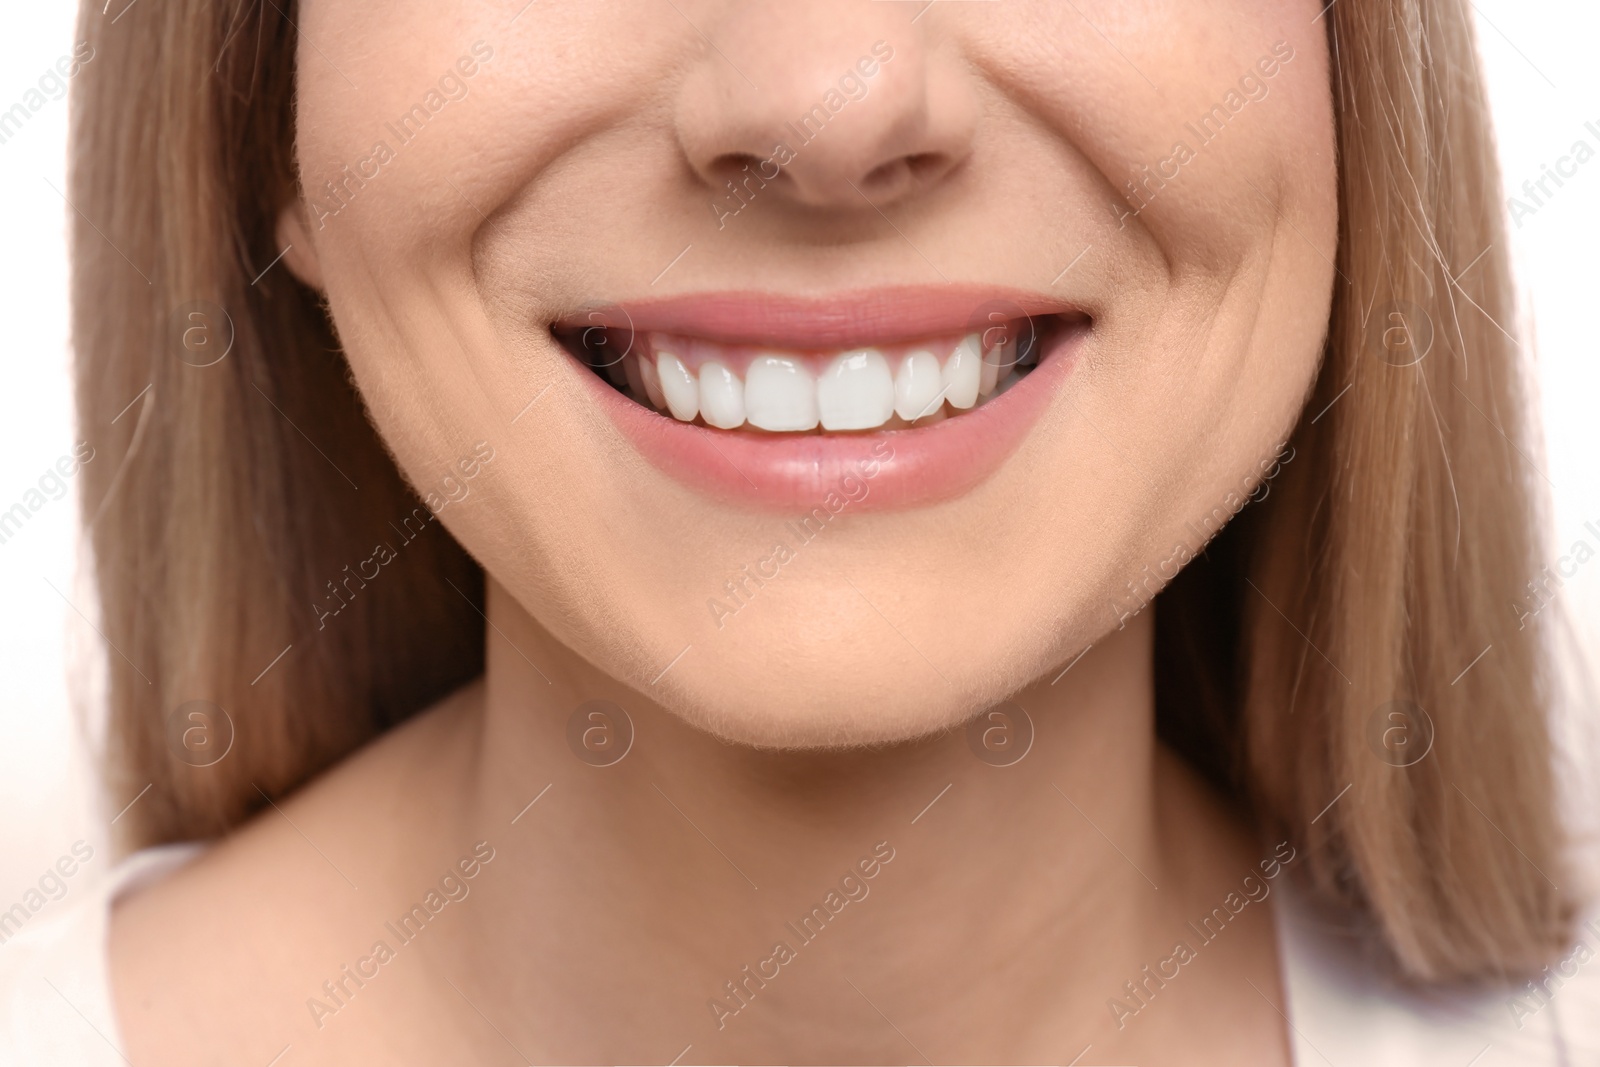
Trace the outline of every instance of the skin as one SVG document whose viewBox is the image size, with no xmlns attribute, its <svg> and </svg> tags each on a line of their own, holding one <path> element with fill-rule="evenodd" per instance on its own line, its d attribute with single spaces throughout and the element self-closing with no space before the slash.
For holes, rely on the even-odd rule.
<svg viewBox="0 0 1600 1067">
<path fill-rule="evenodd" d="M 1071 1062 L 1084 1062 L 1287 1063 L 1288 1053 L 1270 905 L 1253 905 L 1120 1028 L 1107 1006 L 1275 850 L 1154 739 L 1150 610 L 1119 621 L 1128 582 L 1196 537 L 1188 526 L 1256 478 L 1291 430 L 1314 378 L 1328 316 L 1336 229 L 1332 112 L 1320 5 L 1300 2 L 830 3 L 494 4 L 389 7 L 311 0 L 300 9 L 298 155 L 307 191 L 337 177 L 479 39 L 494 51 L 451 102 L 335 215 L 313 201 L 284 207 L 290 268 L 326 293 L 358 386 L 406 476 L 427 488 L 484 440 L 496 456 L 441 520 L 488 570 L 488 667 L 483 680 L 382 739 L 156 885 L 123 898 L 112 917 L 112 976 L 127 1056 L 135 1063 L 267 1062 L 289 1043 L 296 1062 L 668 1062 L 689 1044 L 685 1062 Z M 766 554 L 782 517 L 702 498 L 642 461 L 590 402 L 544 326 L 592 301 L 740 288 L 803 294 L 949 280 L 1031 289 L 1074 301 L 1095 319 L 1080 362 L 1013 459 L 969 494 L 931 506 L 848 516 L 720 629 L 704 605 L 732 571 Z M 810 105 L 878 39 L 896 48 L 866 97 L 724 229 L 709 209 L 727 159 Z M 314 1022 L 310 999 L 480 840 L 495 850 L 469 890 L 335 1014 Z M 895 850 L 857 902 L 721 1027 L 708 1005 L 880 841 Z M 1266 86 L 1136 214 L 1119 190 L 1136 163 L 1156 164 L 1248 72 Z M 598 698 L 626 707 L 635 735 L 625 759 L 602 769 L 574 759 L 565 737 L 573 709 Z M 1027 708 L 1037 732 L 1026 758 L 1004 769 L 975 759 L 961 724 L 1008 696 Z M 1282 40 L 1294 54 L 1268 79 L 1255 66 Z"/>
</svg>

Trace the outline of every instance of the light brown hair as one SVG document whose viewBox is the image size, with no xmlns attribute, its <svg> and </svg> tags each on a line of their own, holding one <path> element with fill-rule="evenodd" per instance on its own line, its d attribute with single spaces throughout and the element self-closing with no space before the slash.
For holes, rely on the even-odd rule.
<svg viewBox="0 0 1600 1067">
<path fill-rule="evenodd" d="M 1511 605 L 1534 568 L 1536 503 L 1519 449 L 1526 417 L 1489 121 L 1465 0 L 1342 0 L 1327 10 L 1339 152 L 1341 233 L 1326 359 L 1286 464 L 1265 501 L 1247 508 L 1158 599 L 1157 721 L 1161 735 L 1270 827 L 1299 845 L 1319 896 L 1368 917 L 1404 974 L 1428 981 L 1534 971 L 1566 944 L 1572 905 L 1558 888 L 1565 844 L 1554 798 L 1546 666 L 1536 627 L 1522 628 Z M 125 846 L 218 834 L 483 670 L 482 573 L 437 522 L 323 629 L 313 608 L 419 504 L 366 417 L 318 297 L 279 268 L 256 276 L 276 256 L 275 217 L 297 190 L 293 151 L 294 4 L 169 0 L 112 23 L 89 3 L 79 25 L 98 56 L 77 79 L 71 175 L 80 432 L 109 458 L 85 469 L 82 488 L 108 646 L 109 772 L 118 797 L 153 786 L 123 824 Z M 169 741 L 169 717 L 196 698 L 224 707 L 237 733 L 228 756 L 210 767 L 189 766 Z M 1373 741 L 1373 722 L 1396 699 L 1422 707 L 1434 727 L 1428 755 L 1403 768 Z M 231 319 L 232 350 L 211 367 L 180 359 L 182 330 L 194 324 L 225 332 Z M 1392 313 L 1433 340 L 1427 356 L 1410 367 L 1380 357 Z"/>
</svg>

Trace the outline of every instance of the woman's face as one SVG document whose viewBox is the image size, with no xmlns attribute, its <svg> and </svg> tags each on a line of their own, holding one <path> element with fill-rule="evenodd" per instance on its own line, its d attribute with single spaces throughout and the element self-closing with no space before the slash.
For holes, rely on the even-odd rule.
<svg viewBox="0 0 1600 1067">
<path fill-rule="evenodd" d="M 305 201 L 285 213 L 291 266 L 325 291 L 358 386 L 401 467 L 459 540 L 543 627 L 594 665 L 689 720 L 745 743 L 803 745 L 893 740 L 947 727 L 1053 670 L 1139 609 L 1273 467 L 1315 376 L 1330 307 L 1336 228 L 1334 142 L 1324 23 L 1313 0 L 811 0 L 486 0 L 388 5 L 306 0 L 299 18 L 298 155 Z"/>
</svg>

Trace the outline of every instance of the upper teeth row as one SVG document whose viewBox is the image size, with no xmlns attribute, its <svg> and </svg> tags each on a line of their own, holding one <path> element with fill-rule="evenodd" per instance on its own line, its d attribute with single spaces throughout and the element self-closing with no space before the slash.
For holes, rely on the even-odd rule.
<svg viewBox="0 0 1600 1067">
<path fill-rule="evenodd" d="M 688 369 L 684 342 L 661 335 L 653 336 L 650 351 L 628 361 L 628 378 L 635 376 L 651 403 L 682 421 L 693 421 L 697 415 L 713 428 L 732 429 L 746 424 L 768 431 L 807 431 L 819 426 L 828 431 L 868 430 L 881 426 L 897 415 L 907 422 L 933 414 L 946 402 L 956 409 L 968 409 L 993 392 L 1003 372 L 1016 362 L 1015 345 L 1002 342 L 983 350 L 983 335 L 973 332 L 956 343 L 942 362 L 930 348 L 913 348 L 892 368 L 882 349 L 860 348 L 841 352 L 829 361 L 819 376 L 813 374 L 805 359 L 781 352 L 760 352 L 750 361 L 743 378 L 717 359 L 700 361 L 697 372 Z"/>
</svg>

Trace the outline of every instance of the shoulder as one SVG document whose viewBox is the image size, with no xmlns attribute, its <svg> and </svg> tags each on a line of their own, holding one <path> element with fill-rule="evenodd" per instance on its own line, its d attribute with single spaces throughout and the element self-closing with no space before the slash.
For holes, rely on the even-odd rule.
<svg viewBox="0 0 1600 1067">
<path fill-rule="evenodd" d="M 118 894 L 164 874 L 192 859 L 201 849 L 192 845 L 172 845 L 138 852 L 61 904 L 53 914 L 34 921 L 4 938 L 0 953 L 0 1064 L 68 1063 L 88 1067 L 123 1063 L 108 979 L 106 941 L 109 911 Z"/>
<path fill-rule="evenodd" d="M 1391 1064 L 1490 1067 L 1554 1067 L 1595 1061 L 1600 1052 L 1600 917 L 1592 916 L 1578 927 L 1572 947 L 1534 982 L 1468 990 L 1418 989 L 1395 982 L 1374 960 L 1355 931 L 1314 907 L 1296 886 L 1285 885 L 1277 907 L 1281 961 L 1296 1063 L 1384 1067 Z"/>
<path fill-rule="evenodd" d="M 476 756 L 481 681 L 459 691 L 429 711 L 385 734 L 293 795 L 277 800 L 181 871 L 119 901 L 108 919 L 109 977 L 132 1062 L 174 1062 L 247 1049 L 266 1063 L 304 1023 L 305 999 L 357 949 L 371 947 L 370 931 L 400 904 L 390 890 L 410 886 L 425 872 L 436 876 L 436 850 L 460 847 L 462 802 Z"/>
</svg>

